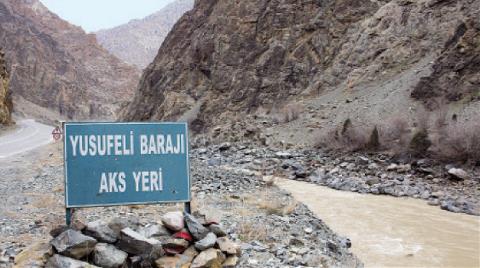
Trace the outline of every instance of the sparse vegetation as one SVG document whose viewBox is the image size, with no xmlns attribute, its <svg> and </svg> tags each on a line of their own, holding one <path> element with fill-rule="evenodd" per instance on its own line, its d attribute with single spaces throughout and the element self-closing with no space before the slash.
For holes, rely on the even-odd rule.
<svg viewBox="0 0 480 268">
<path fill-rule="evenodd" d="M 432 148 L 433 156 L 444 161 L 457 161 L 466 162 L 470 160 L 475 161 L 479 161 L 480 157 L 480 123 L 471 121 L 462 124 L 456 122 L 452 124 L 444 126 L 438 129 L 437 130 L 435 142 Z"/>
<path fill-rule="evenodd" d="M 367 149 L 370 150 L 378 150 L 380 147 L 379 134 L 377 126 L 375 126 L 370 135 L 370 138 L 368 143 L 366 146 Z"/>
<path fill-rule="evenodd" d="M 429 113 L 421 111 L 414 122 L 411 127 L 406 120 L 400 117 L 394 117 L 382 125 L 370 127 L 361 125 L 347 118 L 340 127 L 331 130 L 319 138 L 317 146 L 336 150 L 347 151 L 356 151 L 360 150 L 377 151 L 389 151 L 395 154 L 407 154 L 416 157 L 422 157 L 429 156 L 444 162 L 459 162 L 478 161 L 480 158 L 480 124 L 474 121 L 460 122 L 457 121 L 456 115 L 453 115 L 451 121 L 447 120 L 447 109 L 443 107 L 439 107 L 437 116 L 431 121 Z"/>
<path fill-rule="evenodd" d="M 272 117 L 274 122 L 279 123 L 286 123 L 291 122 L 298 119 L 304 110 L 304 107 L 300 104 L 296 103 L 292 103 L 285 106 L 280 109 L 276 108 L 273 108 L 270 113 Z"/>
<path fill-rule="evenodd" d="M 413 155 L 418 157 L 425 156 L 432 143 L 429 138 L 428 132 L 426 128 L 422 128 L 417 131 L 413 136 L 410 142 L 409 147 L 410 151 Z"/>
<path fill-rule="evenodd" d="M 240 223 L 238 230 L 239 239 L 243 241 L 257 241 L 266 242 L 267 238 L 267 232 L 268 234 L 267 226 L 262 224 L 253 224 L 252 222 L 244 221 Z"/>
<path fill-rule="evenodd" d="M 362 150 L 365 149 L 369 140 L 369 135 L 365 128 L 359 126 L 355 126 L 350 119 L 346 119 L 342 125 L 340 129 L 334 129 L 329 132 L 324 136 L 322 136 L 317 146 L 332 148 L 333 149 L 344 149 L 350 151 Z"/>
</svg>

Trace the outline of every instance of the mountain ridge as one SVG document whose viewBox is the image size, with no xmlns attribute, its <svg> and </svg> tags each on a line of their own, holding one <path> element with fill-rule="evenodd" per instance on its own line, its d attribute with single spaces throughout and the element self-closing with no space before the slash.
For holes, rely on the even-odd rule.
<svg viewBox="0 0 480 268">
<path fill-rule="evenodd" d="M 187 11 L 193 7 L 194 0 L 176 0 L 158 11 L 142 19 L 136 19 L 122 25 L 109 29 L 100 30 L 96 32 L 99 43 L 112 53 L 121 59 L 142 69 L 152 62 L 161 44 L 168 33 L 178 19 Z"/>
<path fill-rule="evenodd" d="M 22 113 L 42 114 L 43 112 L 31 111 L 31 107 L 38 106 L 49 109 L 56 114 L 49 117 L 63 117 L 71 119 L 86 119 L 90 118 L 105 119 L 114 118 L 121 104 L 131 98 L 138 76 L 138 70 L 115 57 L 97 43 L 95 34 L 86 34 L 80 27 L 70 24 L 51 12 L 39 0 L 1 0 L 0 5 L 0 46 L 5 48 L 9 71 L 11 75 L 10 87 L 15 101 L 27 105 L 16 106 L 16 110 Z"/>
<path fill-rule="evenodd" d="M 461 120 L 473 120 L 479 116 L 474 109 L 480 105 L 475 97 L 479 76 L 474 71 L 475 49 L 468 48 L 478 46 L 479 27 L 474 18 L 480 16 L 479 1 L 412 1 L 408 0 L 362 1 L 345 0 L 339 1 L 291 1 L 267 0 L 227 1 L 201 0 L 196 2 L 194 9 L 181 18 L 164 41 L 154 62 L 145 69 L 133 100 L 122 113 L 123 120 L 174 120 L 191 115 L 187 120 L 200 132 L 222 127 L 227 131 L 236 122 L 258 125 L 259 129 L 271 131 L 270 135 L 280 142 L 290 140 L 313 144 L 318 131 L 325 131 L 338 126 L 348 119 L 352 119 L 356 124 L 371 125 L 399 116 L 410 122 L 418 120 L 418 113 L 424 108 L 421 99 L 410 95 L 416 87 L 425 87 L 420 84 L 422 77 L 442 77 L 441 87 L 446 86 L 447 77 L 467 81 L 452 89 L 460 94 L 461 98 L 451 100 L 444 93 L 436 94 L 427 88 L 427 94 L 423 99 L 433 98 L 435 102 L 445 102 Z M 289 105 L 301 107 L 305 112 L 285 124 L 277 124 L 271 117 Z M 459 56 L 469 71 L 454 77 L 455 69 L 450 60 L 441 60 L 448 53 Z M 465 25 L 465 31 L 457 37 L 459 25 Z M 433 74 L 435 69 L 442 69 L 438 75 Z"/>
</svg>

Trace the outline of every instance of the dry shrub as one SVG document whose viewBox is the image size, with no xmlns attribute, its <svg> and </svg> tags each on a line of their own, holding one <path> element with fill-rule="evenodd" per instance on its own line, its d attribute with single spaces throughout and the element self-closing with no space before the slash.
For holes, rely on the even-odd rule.
<svg viewBox="0 0 480 268">
<path fill-rule="evenodd" d="M 409 125 L 406 119 L 399 117 L 395 117 L 388 119 L 386 124 L 380 126 L 380 137 L 381 143 L 385 145 L 389 145 L 394 144 L 403 147 L 408 143 L 410 131 Z"/>
<path fill-rule="evenodd" d="M 426 129 L 420 129 L 415 132 L 415 133 L 412 138 L 409 145 L 409 149 L 411 153 L 415 156 L 420 157 L 425 156 L 427 153 L 429 148 L 431 147 L 432 143 L 429 137 L 428 130 Z"/>
<path fill-rule="evenodd" d="M 268 233 L 267 226 L 264 224 L 255 224 L 251 222 L 245 221 L 244 221 L 240 223 L 238 230 L 239 239 L 245 242 L 255 241 L 266 242 Z"/>
<path fill-rule="evenodd" d="M 293 103 L 287 105 L 280 109 L 274 108 L 273 108 L 271 112 L 274 122 L 279 123 L 286 123 L 291 122 L 298 119 L 302 113 L 303 113 L 304 109 L 303 105 L 297 103 Z"/>
<path fill-rule="evenodd" d="M 368 143 L 366 144 L 366 148 L 369 150 L 375 151 L 380 149 L 379 131 L 378 130 L 377 126 L 375 126 L 370 135 Z"/>
<path fill-rule="evenodd" d="M 434 145 L 432 149 L 434 156 L 444 161 L 457 161 L 466 162 L 470 160 L 476 160 L 480 159 L 480 122 L 472 122 L 456 123 L 456 122 L 436 130 L 436 137 L 434 140 Z"/>
<path fill-rule="evenodd" d="M 265 200 L 260 202 L 259 204 L 259 208 L 264 209 L 265 209 L 267 214 L 270 215 L 274 215 L 283 216 L 291 214 L 294 210 L 297 204 L 296 202 L 292 201 L 285 204 L 278 200 L 272 199 L 274 200 L 268 199 L 270 200 Z"/>
<path fill-rule="evenodd" d="M 340 128 L 333 129 L 329 131 L 324 135 L 320 137 L 317 146 L 340 150 L 354 151 L 366 149 L 369 141 L 370 134 L 371 134 L 368 128 L 353 125 L 350 119 L 346 119 Z"/>
</svg>

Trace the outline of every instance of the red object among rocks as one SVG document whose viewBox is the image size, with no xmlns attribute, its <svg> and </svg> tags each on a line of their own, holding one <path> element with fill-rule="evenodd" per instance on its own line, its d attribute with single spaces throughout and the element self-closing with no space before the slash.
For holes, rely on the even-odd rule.
<svg viewBox="0 0 480 268">
<path fill-rule="evenodd" d="M 189 232 L 185 230 L 181 230 L 183 231 L 180 231 L 174 234 L 173 237 L 176 238 L 184 239 L 185 240 L 191 242 L 193 241 L 193 238 Z"/>
</svg>

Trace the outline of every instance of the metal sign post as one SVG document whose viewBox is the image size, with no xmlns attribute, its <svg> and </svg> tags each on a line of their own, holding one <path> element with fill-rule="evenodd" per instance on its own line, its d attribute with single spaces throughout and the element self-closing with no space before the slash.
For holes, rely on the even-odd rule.
<svg viewBox="0 0 480 268">
<path fill-rule="evenodd" d="M 64 156 L 66 217 L 67 225 L 71 223 L 74 208 L 139 204 L 152 204 L 178 202 L 185 202 L 185 212 L 190 213 L 191 187 L 189 172 L 188 143 L 188 129 L 186 123 L 65 123 L 63 128 L 64 140 Z"/>
</svg>

